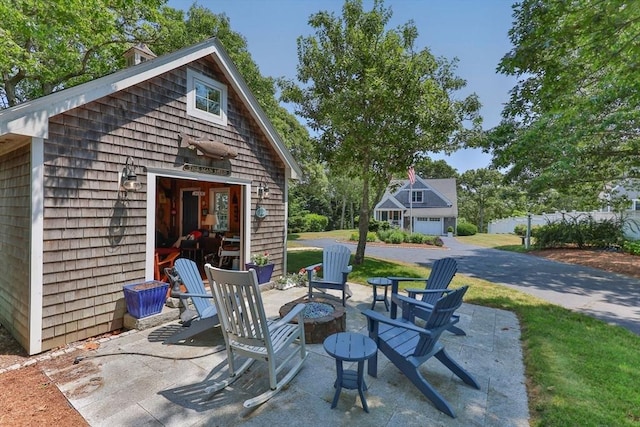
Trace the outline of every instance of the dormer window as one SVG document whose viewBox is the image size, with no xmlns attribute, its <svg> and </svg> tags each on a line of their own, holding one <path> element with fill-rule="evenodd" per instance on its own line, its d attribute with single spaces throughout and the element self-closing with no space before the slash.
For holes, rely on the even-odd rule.
<svg viewBox="0 0 640 427">
<path fill-rule="evenodd" d="M 415 203 L 422 203 L 423 201 L 423 191 L 412 191 L 412 202 Z"/>
<path fill-rule="evenodd" d="M 188 68 L 187 73 L 187 113 L 191 116 L 222 125 L 227 125 L 227 86 L 219 82 Z"/>
</svg>

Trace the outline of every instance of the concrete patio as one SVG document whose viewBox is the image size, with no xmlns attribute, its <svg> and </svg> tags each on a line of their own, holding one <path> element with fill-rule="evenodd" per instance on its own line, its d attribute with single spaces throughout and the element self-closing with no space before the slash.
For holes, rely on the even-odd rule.
<svg viewBox="0 0 640 427">
<path fill-rule="evenodd" d="M 474 376 L 481 386 L 480 391 L 469 387 L 434 359 L 424 364 L 422 369 L 429 381 L 452 405 L 458 418 L 453 419 L 438 411 L 380 352 L 378 378 L 364 375 L 368 388 L 366 395 L 370 413 L 364 413 L 356 390 L 343 390 L 336 409 L 329 409 L 334 394 L 335 362 L 324 350 L 321 343 L 308 345 L 309 355 L 303 368 L 287 387 L 266 403 L 249 411 L 243 407 L 243 401 L 268 389 L 268 376 L 264 364 L 256 363 L 246 375 L 231 386 L 206 400 L 203 389 L 226 376 L 226 354 L 222 335 L 218 328 L 199 335 L 189 344 L 166 345 L 162 342 L 182 326 L 175 320 L 147 330 L 133 330 L 102 342 L 97 350 L 86 352 L 80 363 L 50 365 L 46 371 L 73 405 L 92 426 L 271 426 L 288 424 L 311 426 L 343 425 L 356 426 L 527 426 L 529 418 L 520 340 L 520 328 L 516 315 L 505 311 L 465 304 L 459 311 L 461 318 L 459 325 L 467 332 L 467 336 L 442 335 L 447 351 Z M 372 287 L 350 284 L 354 296 L 348 300 L 347 330 L 366 334 L 365 317 L 359 312 L 371 307 Z M 306 288 L 295 288 L 284 291 L 270 290 L 262 293 L 268 316 L 276 317 L 283 304 L 305 295 Z M 384 312 L 384 305 L 379 301 L 375 310 Z"/>
</svg>

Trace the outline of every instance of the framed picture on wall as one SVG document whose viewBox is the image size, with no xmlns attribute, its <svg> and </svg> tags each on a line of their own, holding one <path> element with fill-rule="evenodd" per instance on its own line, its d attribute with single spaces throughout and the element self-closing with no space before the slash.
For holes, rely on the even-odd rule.
<svg viewBox="0 0 640 427">
<path fill-rule="evenodd" d="M 206 209 L 202 209 L 202 215 L 203 217 L 207 215 L 209 213 L 208 209 L 204 208 Z"/>
</svg>

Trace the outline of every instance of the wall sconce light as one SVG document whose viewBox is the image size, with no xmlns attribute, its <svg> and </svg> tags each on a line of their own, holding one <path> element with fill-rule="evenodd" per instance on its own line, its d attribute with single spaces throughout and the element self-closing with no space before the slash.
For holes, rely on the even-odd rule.
<svg viewBox="0 0 640 427">
<path fill-rule="evenodd" d="M 142 185 L 137 179 L 137 175 L 135 173 L 135 167 L 133 159 L 129 156 L 126 161 L 125 167 L 123 168 L 120 179 L 120 185 L 123 190 L 127 192 L 133 192 L 137 191 L 141 189 Z"/>
<path fill-rule="evenodd" d="M 257 194 L 260 199 L 268 198 L 269 192 L 269 187 L 261 181 L 258 186 L 256 192 L 257 190 Z"/>
</svg>

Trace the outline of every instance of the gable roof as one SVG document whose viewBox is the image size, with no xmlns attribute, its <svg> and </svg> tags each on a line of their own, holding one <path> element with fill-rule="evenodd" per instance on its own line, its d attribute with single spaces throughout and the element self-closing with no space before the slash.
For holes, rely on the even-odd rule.
<svg viewBox="0 0 640 427">
<path fill-rule="evenodd" d="M 408 209 L 411 205 L 415 212 L 419 213 L 421 209 L 427 209 L 431 212 L 446 215 L 453 213 L 457 213 L 457 196 L 456 181 L 454 178 L 442 179 L 423 179 L 416 175 L 416 182 L 411 186 L 408 180 L 395 180 L 391 181 L 379 203 L 376 205 L 375 210 L 385 210 Z M 415 190 L 423 190 L 424 194 L 423 203 L 409 203 L 409 189 Z"/>
<path fill-rule="evenodd" d="M 204 41 L 177 51 L 110 74 L 83 84 L 68 88 L 34 100 L 28 101 L 8 109 L 0 111 L 0 149 L 3 142 L 10 141 L 16 137 L 32 137 L 47 138 L 49 118 L 125 89 L 210 55 L 223 72 L 238 96 L 274 148 L 280 158 L 291 171 L 291 177 L 296 178 L 301 175 L 301 171 L 291 154 L 253 95 L 230 57 L 216 38 L 211 38 Z"/>
</svg>

